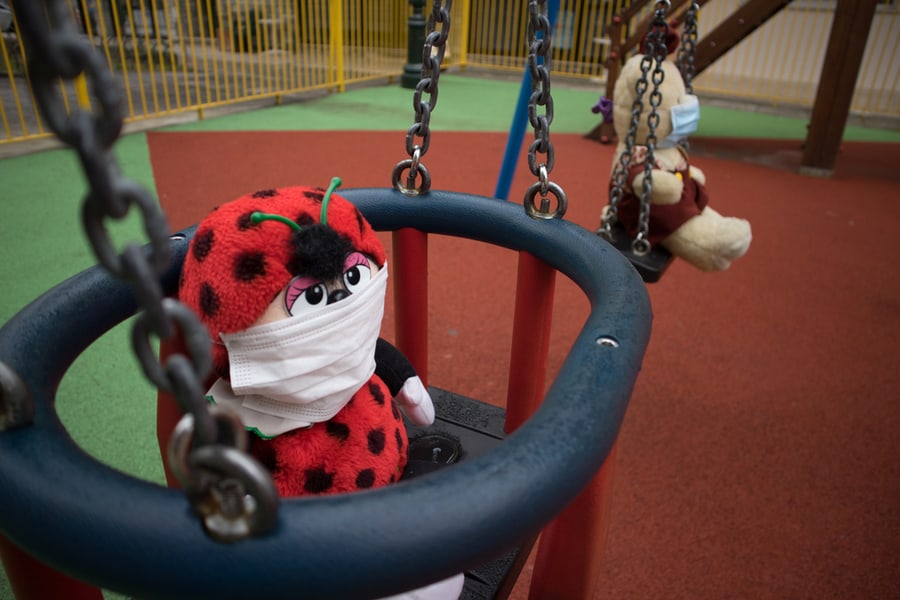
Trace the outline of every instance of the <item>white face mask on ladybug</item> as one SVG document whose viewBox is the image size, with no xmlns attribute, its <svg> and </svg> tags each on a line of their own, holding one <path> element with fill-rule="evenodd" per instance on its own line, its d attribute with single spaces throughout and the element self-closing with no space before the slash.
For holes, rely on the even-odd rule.
<svg viewBox="0 0 900 600">
<path fill-rule="evenodd" d="M 217 404 L 221 401 L 239 410 L 245 425 L 268 437 L 332 418 L 371 377 L 375 369 L 375 347 L 381 328 L 387 282 L 387 265 L 372 277 L 366 286 L 348 297 L 313 312 L 251 327 L 241 332 L 219 334 L 228 351 L 230 367 L 230 388 L 237 397 L 228 398 L 227 382 L 219 382 L 210 390 Z"/>
<path fill-rule="evenodd" d="M 699 121 L 700 116 L 699 101 L 695 95 L 690 94 L 683 96 L 679 104 L 671 107 L 670 112 L 672 126 L 672 130 L 663 140 L 659 142 L 658 147 L 663 148 L 673 147 L 696 131 Z"/>
</svg>

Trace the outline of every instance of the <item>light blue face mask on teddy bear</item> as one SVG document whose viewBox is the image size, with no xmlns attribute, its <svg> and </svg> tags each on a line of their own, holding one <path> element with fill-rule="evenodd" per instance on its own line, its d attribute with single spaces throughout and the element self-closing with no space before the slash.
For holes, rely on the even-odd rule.
<svg viewBox="0 0 900 600">
<path fill-rule="evenodd" d="M 696 131 L 700 116 L 699 102 L 695 95 L 689 94 L 683 97 L 680 103 L 672 107 L 670 111 L 672 126 L 672 130 L 663 140 L 658 143 L 658 148 L 668 148 L 676 146 L 679 142 L 685 139 L 692 133 Z"/>
</svg>

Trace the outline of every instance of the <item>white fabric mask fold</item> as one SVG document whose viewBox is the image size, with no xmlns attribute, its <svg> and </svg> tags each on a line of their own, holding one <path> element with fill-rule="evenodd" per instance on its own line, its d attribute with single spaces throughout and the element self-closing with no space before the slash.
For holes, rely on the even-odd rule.
<svg viewBox="0 0 900 600">
<path fill-rule="evenodd" d="M 218 382 L 210 391 L 216 401 L 238 408 L 246 426 L 258 429 L 264 436 L 272 436 L 297 428 L 331 419 L 372 376 L 375 369 L 375 348 L 382 322 L 387 281 L 386 264 L 362 290 L 307 316 L 293 317 L 249 328 L 241 332 L 219 334 L 228 351 L 230 367 L 230 384 Z"/>
</svg>

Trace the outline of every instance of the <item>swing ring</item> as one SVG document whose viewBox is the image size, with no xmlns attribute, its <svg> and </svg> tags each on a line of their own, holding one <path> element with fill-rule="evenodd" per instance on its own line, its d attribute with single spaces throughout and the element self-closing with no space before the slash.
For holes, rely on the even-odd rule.
<svg viewBox="0 0 900 600">
<path fill-rule="evenodd" d="M 551 181 L 546 182 L 547 192 L 542 191 L 545 185 L 541 180 L 531 185 L 526 192 L 524 202 L 525 210 L 529 217 L 540 219 L 547 219 L 562 218 L 567 209 L 567 196 L 563 189 L 557 184 Z M 548 193 L 552 193 L 556 197 L 557 205 L 555 209 L 551 211 L 549 205 Z M 535 199 L 539 192 L 541 192 L 541 204 L 540 208 L 535 206 Z"/>
<path fill-rule="evenodd" d="M 429 171 L 422 163 L 418 162 L 418 156 L 414 158 L 401 161 L 395 166 L 392 172 L 392 186 L 401 193 L 407 196 L 416 196 L 424 194 L 430 190 L 431 184 L 431 179 Z M 410 171 L 410 175 L 407 179 L 407 185 L 403 185 L 401 177 L 405 171 Z M 421 175 L 421 184 L 416 188 L 414 184 L 417 175 Z"/>
<path fill-rule="evenodd" d="M 197 449 L 190 455 L 190 468 L 199 475 L 200 487 L 189 492 L 193 506 L 203 519 L 203 527 L 209 536 L 221 542 L 234 542 L 272 531 L 277 521 L 279 497 L 272 479 L 261 464 L 245 452 L 233 447 L 208 444 Z"/>
<path fill-rule="evenodd" d="M 168 450 L 168 460 L 172 473 L 182 485 L 187 485 L 191 477 L 190 455 L 195 435 L 195 417 L 191 414 L 186 412 L 177 423 L 170 439 Z M 230 439 L 220 439 L 220 443 L 227 443 L 242 451 L 246 451 L 248 447 L 248 441 L 246 431 L 240 417 L 232 411 L 217 405 L 209 405 L 209 413 L 219 426 L 218 430 L 230 435 Z"/>
<path fill-rule="evenodd" d="M 632 243 L 632 249 L 635 255 L 640 256 L 645 256 L 650 253 L 651 249 L 651 245 L 649 241 L 639 235 Z"/>
</svg>

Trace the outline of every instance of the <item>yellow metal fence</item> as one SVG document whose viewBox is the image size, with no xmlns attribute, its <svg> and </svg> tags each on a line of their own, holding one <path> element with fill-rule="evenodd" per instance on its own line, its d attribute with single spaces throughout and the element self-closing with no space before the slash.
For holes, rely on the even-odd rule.
<svg viewBox="0 0 900 600">
<path fill-rule="evenodd" d="M 413 9 L 409 0 L 65 0 L 85 35 L 90 37 L 124 85 L 128 122 L 192 112 L 263 98 L 278 100 L 289 94 L 318 90 L 343 91 L 347 85 L 373 80 L 397 81 L 407 60 L 408 21 Z M 775 106 L 810 107 L 814 99 L 834 10 L 834 0 L 797 0 L 694 80 L 696 92 Z M 525 0 L 457 0 L 453 3 L 451 36 L 446 57 L 447 67 L 469 67 L 521 73 L 524 67 L 526 7 Z M 553 72 L 601 91 L 609 45 L 605 27 L 629 0 L 561 0 L 554 37 Z M 900 10 L 895 0 L 879 5 L 851 109 L 856 114 L 900 119 Z M 26 53 L 20 42 L 15 18 L 0 37 L 0 144 L 50 136 L 36 111 L 25 68 Z M 738 8 L 742 0 L 712 0 L 703 7 L 699 20 L 701 37 Z M 60 84 L 65 102 L 76 103 L 78 91 Z M 633 29 L 646 13 L 640 13 L 628 25 Z M 425 17 L 432 3 L 424 2 Z"/>
</svg>

